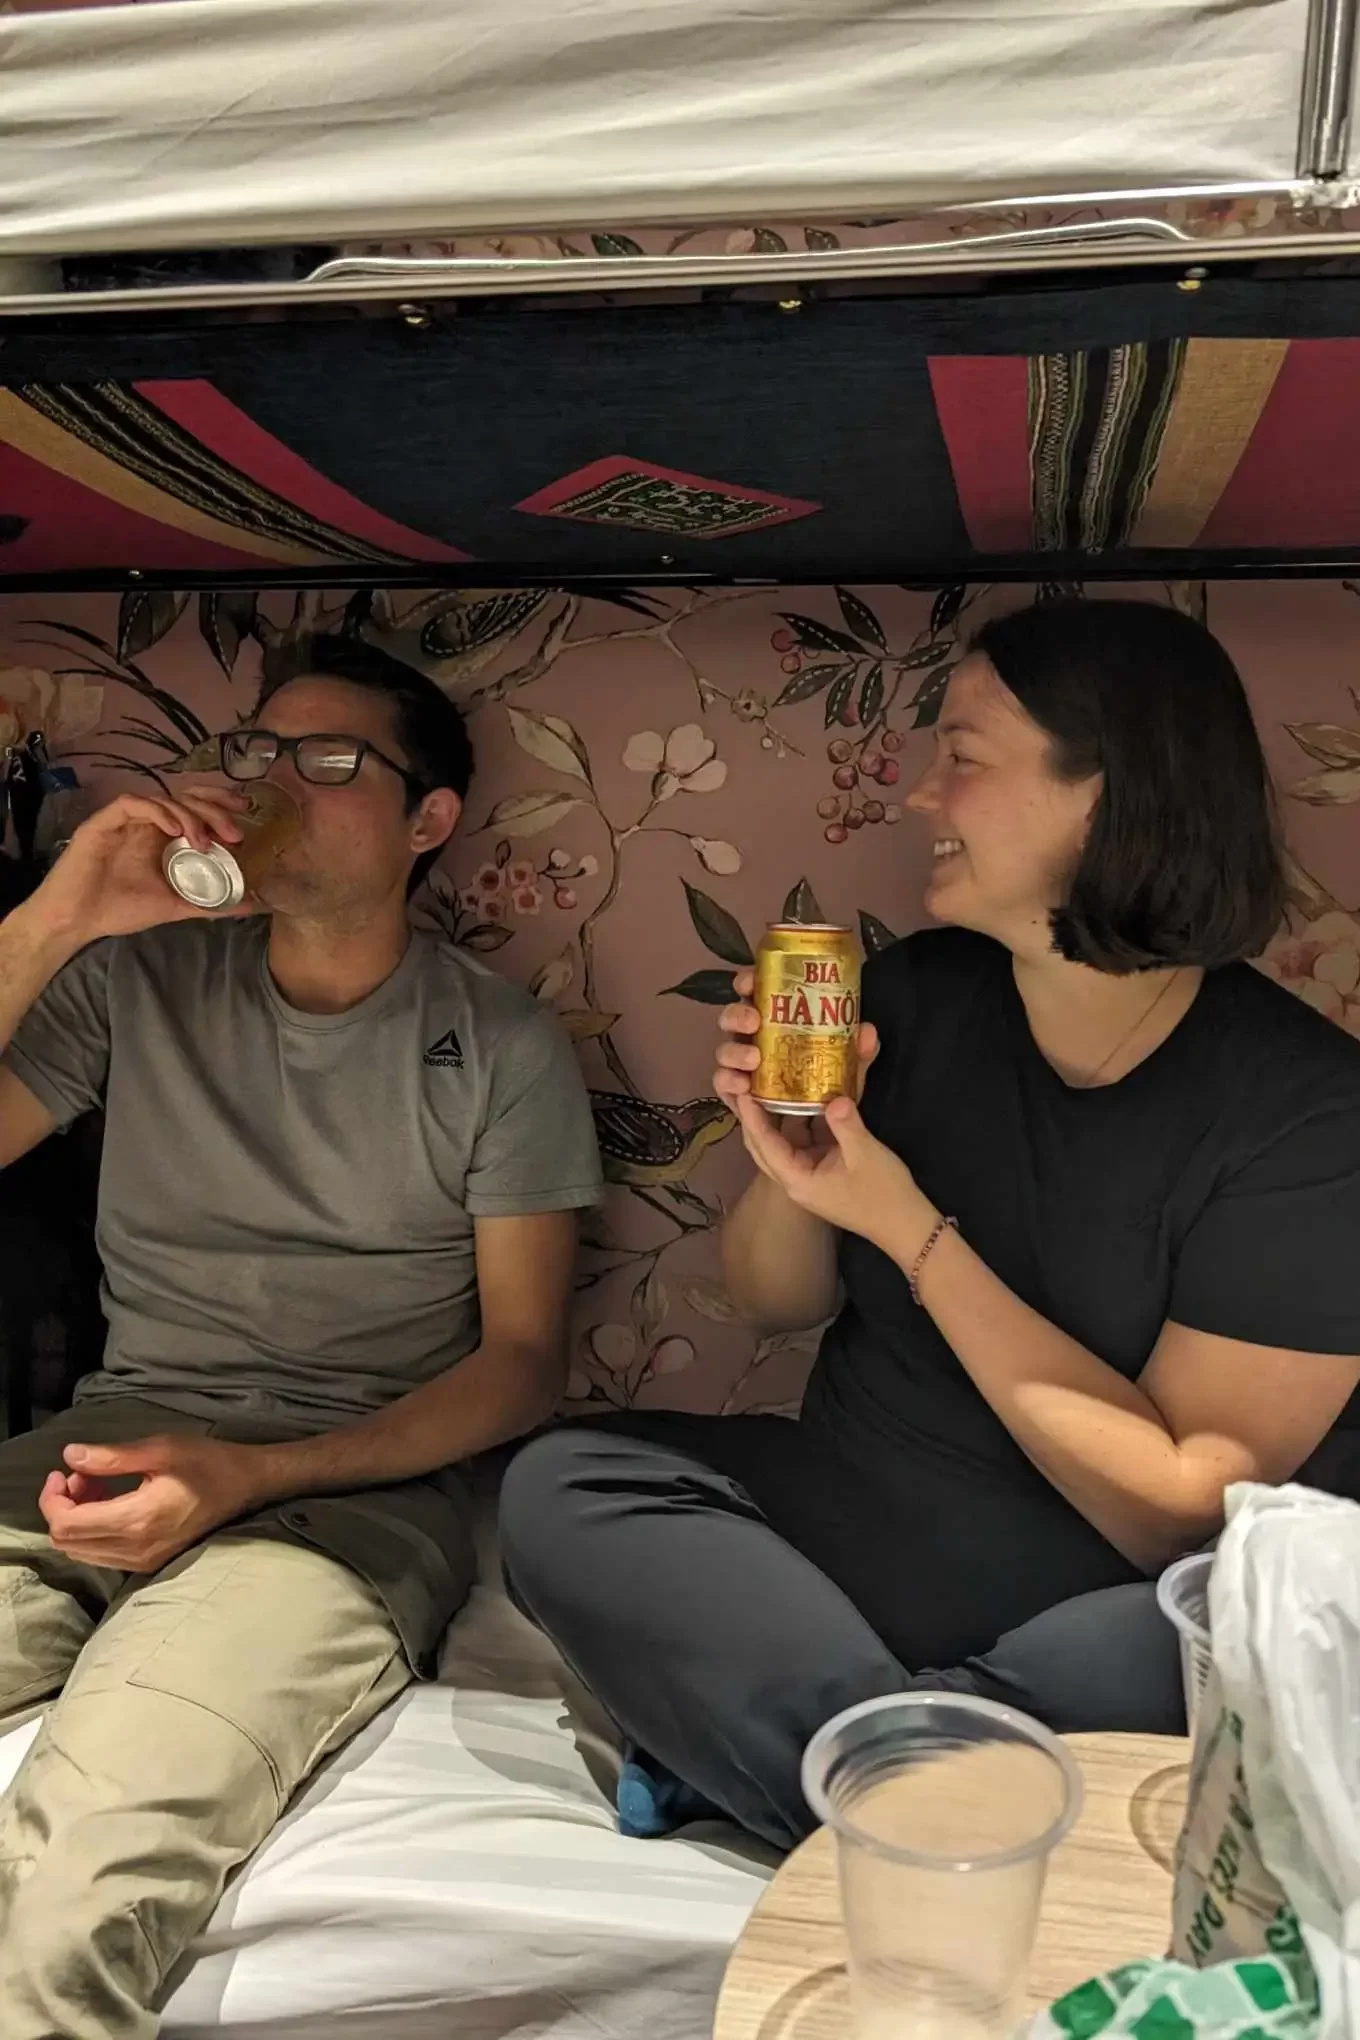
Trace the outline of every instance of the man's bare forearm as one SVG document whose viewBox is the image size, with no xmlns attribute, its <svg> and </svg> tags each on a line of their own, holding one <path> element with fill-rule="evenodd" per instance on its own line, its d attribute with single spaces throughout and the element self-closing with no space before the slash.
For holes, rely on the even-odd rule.
<svg viewBox="0 0 1360 2040">
<path fill-rule="evenodd" d="M 304 1494 L 334 1492 L 413 1479 L 518 1438 L 551 1418 L 561 1392 L 565 1365 L 558 1355 L 488 1341 L 449 1371 L 354 1424 L 297 1442 L 245 1447 L 252 1504 L 258 1506 Z"/>
<path fill-rule="evenodd" d="M 767 1332 L 804 1330 L 832 1316 L 837 1300 L 837 1235 L 831 1227 L 795 1206 L 780 1187 L 763 1175 L 757 1175 L 728 1217 L 721 1238 L 727 1291 L 742 1318 Z"/>
<path fill-rule="evenodd" d="M 23 1019 L 54 977 L 83 946 L 79 934 L 57 923 L 43 908 L 40 894 L 14 909 L 0 924 L 0 1052 L 8 1046 Z"/>
</svg>

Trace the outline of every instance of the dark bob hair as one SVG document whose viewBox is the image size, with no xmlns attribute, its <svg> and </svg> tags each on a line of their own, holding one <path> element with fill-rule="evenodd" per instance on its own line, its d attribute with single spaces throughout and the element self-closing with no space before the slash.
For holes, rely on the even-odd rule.
<svg viewBox="0 0 1360 2040">
<path fill-rule="evenodd" d="M 319 634 L 268 649 L 264 655 L 261 688 L 251 720 L 257 719 L 270 699 L 291 682 L 303 678 L 332 679 L 380 696 L 390 704 L 395 737 L 418 787 L 407 789 L 407 812 L 413 812 L 425 794 L 446 786 L 465 800 L 472 778 L 475 756 L 462 712 L 432 679 L 377 647 L 351 636 Z M 415 859 L 408 890 L 413 892 L 442 853 L 443 845 Z"/>
<path fill-rule="evenodd" d="M 1225 649 L 1205 627 L 1171 606 L 1135 601 L 1065 599 L 1041 603 L 986 624 L 971 642 L 1030 716 L 1051 738 L 1054 771 L 1069 781 L 1103 774 L 1103 787 L 1066 904 L 1051 917 L 1055 946 L 1064 957 L 1114 974 L 1182 964 L 1214 968 L 1261 952 L 1282 921 L 1286 890 L 1271 782 L 1241 680 Z"/>
</svg>

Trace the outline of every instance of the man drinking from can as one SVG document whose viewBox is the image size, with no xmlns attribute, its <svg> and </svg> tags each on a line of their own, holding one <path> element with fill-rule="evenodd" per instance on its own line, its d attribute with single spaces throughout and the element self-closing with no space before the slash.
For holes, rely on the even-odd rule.
<svg viewBox="0 0 1360 2040">
<path fill-rule="evenodd" d="M 461 715 L 432 682 L 366 645 L 322 638 L 270 668 L 256 717 L 219 745 L 233 792 L 119 798 L 82 826 L 37 893 L 0 928 L 0 1162 L 98 1106 L 107 1117 L 98 1227 L 110 1332 L 103 1368 L 81 1384 L 74 1410 L 0 1446 L 0 1717 L 52 1703 L 0 1812 L 0 2030 L 7 2040 L 145 2040 L 164 1979 L 213 1908 L 228 1873 L 259 1843 L 310 1770 L 423 1671 L 470 1587 L 474 1566 L 464 1481 L 447 1467 L 532 1429 L 551 1413 L 563 1385 L 577 1208 L 596 1200 L 599 1168 L 587 1097 L 569 1044 L 549 1012 L 445 941 L 410 930 L 406 894 L 456 826 L 473 762 Z M 175 842 L 206 871 L 217 848 L 249 865 L 254 896 L 212 916 L 171 890 L 162 863 Z M 242 850 L 244 798 L 258 785 L 278 786 L 299 812 L 296 828 L 258 868 Z"/>
</svg>

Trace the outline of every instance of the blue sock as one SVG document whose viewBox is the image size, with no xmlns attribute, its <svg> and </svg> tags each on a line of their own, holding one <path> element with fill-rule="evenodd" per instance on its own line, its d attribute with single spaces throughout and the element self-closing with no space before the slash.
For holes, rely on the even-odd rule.
<svg viewBox="0 0 1360 2040">
<path fill-rule="evenodd" d="M 696 1821 L 722 1819 L 721 1811 L 694 1789 L 638 1748 L 630 1745 L 625 1751 L 616 1797 L 619 1832 L 629 1838 L 658 1839 Z"/>
</svg>

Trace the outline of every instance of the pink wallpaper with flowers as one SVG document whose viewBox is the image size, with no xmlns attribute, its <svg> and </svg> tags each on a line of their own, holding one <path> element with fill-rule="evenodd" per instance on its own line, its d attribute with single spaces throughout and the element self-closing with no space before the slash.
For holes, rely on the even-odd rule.
<svg viewBox="0 0 1360 2040">
<path fill-rule="evenodd" d="M 468 712 L 480 762 L 464 825 L 418 911 L 557 1010 L 576 1044 L 592 1094 L 611 1192 L 586 1244 L 574 1336 L 570 1405 L 639 1403 L 735 1411 L 795 1408 L 815 1339 L 754 1337 L 737 1323 L 721 1286 L 715 1234 L 749 1171 L 729 1118 L 709 1093 L 716 1010 L 767 921 L 786 911 L 852 923 L 870 949 L 919 924 L 928 832 L 904 810 L 902 797 L 925 762 L 948 668 L 976 623 L 1030 591 L 980 586 L 919 593 L 901 586 L 842 589 L 630 589 L 604 600 L 550 590 L 191 595 L 0 597 L 0 746 L 37 725 L 82 774 L 85 801 L 167 770 L 250 707 L 263 642 L 319 627 L 352 629 L 434 676 Z M 1360 1036 L 1360 589 L 1338 582 L 1158 586 L 1141 592 L 1205 613 L 1242 667 L 1282 796 L 1291 849 L 1291 918 L 1262 965 L 1334 1021 Z"/>
</svg>

